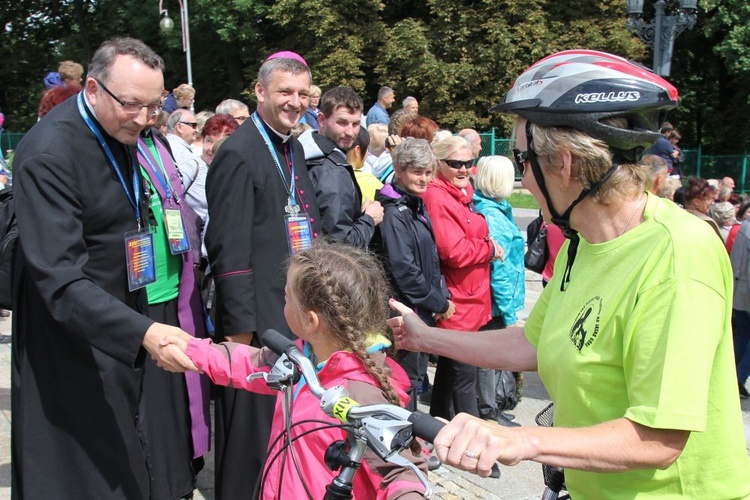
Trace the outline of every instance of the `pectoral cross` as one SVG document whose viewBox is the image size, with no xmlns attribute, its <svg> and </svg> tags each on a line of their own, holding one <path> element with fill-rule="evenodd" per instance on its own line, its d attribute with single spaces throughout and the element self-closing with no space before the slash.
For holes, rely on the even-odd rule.
<svg viewBox="0 0 750 500">
<path fill-rule="evenodd" d="M 298 205 L 293 203 L 293 201 L 291 197 L 288 198 L 288 203 L 285 208 L 285 212 L 293 217 L 298 215 L 300 211 L 300 209 Z"/>
</svg>

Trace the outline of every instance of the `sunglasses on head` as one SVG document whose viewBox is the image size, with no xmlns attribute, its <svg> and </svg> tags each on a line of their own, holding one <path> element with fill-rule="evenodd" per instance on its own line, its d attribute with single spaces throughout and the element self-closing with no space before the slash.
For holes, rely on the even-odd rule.
<svg viewBox="0 0 750 500">
<path fill-rule="evenodd" d="M 528 151 L 521 151 L 517 149 L 513 149 L 513 152 L 515 163 L 521 177 L 523 177 L 528 159 Z"/>
<path fill-rule="evenodd" d="M 474 166 L 474 159 L 464 161 L 456 160 L 445 159 L 441 161 L 446 163 L 450 168 L 454 169 L 459 170 L 464 167 L 468 169 Z"/>
</svg>

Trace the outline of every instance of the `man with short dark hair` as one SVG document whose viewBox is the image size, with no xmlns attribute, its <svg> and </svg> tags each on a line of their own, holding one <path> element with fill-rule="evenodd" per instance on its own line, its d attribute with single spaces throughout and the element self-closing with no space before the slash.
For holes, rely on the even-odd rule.
<svg viewBox="0 0 750 500">
<path fill-rule="evenodd" d="M 667 162 L 669 174 L 671 174 L 673 170 L 674 161 L 679 155 L 679 151 L 675 150 L 669 138 L 670 134 L 673 132 L 674 128 L 669 122 L 665 122 L 660 129 L 660 135 L 654 145 L 646 150 L 644 154 L 653 154 L 661 157 Z"/>
<path fill-rule="evenodd" d="M 377 101 L 370 109 L 367 113 L 366 120 L 366 126 L 368 127 L 373 124 L 378 123 L 388 124 L 390 120 L 387 110 L 392 106 L 395 101 L 395 94 L 392 88 L 385 86 L 379 89 Z"/>
<path fill-rule="evenodd" d="M 290 131 L 307 110 L 311 76 L 308 66 L 299 54 L 284 52 L 271 55 L 260 68 L 255 90 L 258 103 L 256 112 L 225 141 L 208 170 L 206 190 L 210 220 L 204 237 L 216 288 L 217 332 L 216 341 L 225 340 L 262 347 L 258 334 L 273 328 L 291 338 L 295 338 L 284 319 L 286 264 L 290 254 L 307 247 L 321 232 L 320 221 L 313 189 L 305 167 L 303 149 Z M 259 480 L 266 456 L 276 398 L 227 387 L 217 387 L 215 413 L 216 498 L 220 500 L 255 498 L 254 487 Z"/>
<path fill-rule="evenodd" d="M 107 41 L 94 53 L 83 92 L 56 107 L 26 134 L 18 147 L 14 161 L 16 205 L 20 243 L 14 271 L 13 359 L 12 372 L 12 481 L 14 498 L 69 498 L 150 499 L 151 458 L 145 451 L 139 413 L 145 356 L 152 356 L 161 366 L 177 372 L 195 367 L 176 347 L 159 345 L 166 334 L 190 338 L 187 332 L 148 319 L 145 286 L 155 279 L 153 246 L 149 226 L 148 199 L 136 160 L 135 144 L 151 117 L 161 112 L 164 95 L 162 59 L 138 39 L 120 38 Z"/>
<path fill-rule="evenodd" d="M 323 232 L 331 236 L 337 241 L 348 243 L 361 248 L 368 248 L 376 227 L 382 220 L 383 210 L 379 202 L 366 199 L 363 205 L 361 192 L 352 167 L 346 159 L 346 152 L 352 147 L 359 132 L 362 109 L 362 101 L 355 91 L 349 87 L 340 86 L 329 90 L 321 97 L 321 111 L 318 117 L 320 126 L 319 131 L 310 131 L 299 137 L 304 147 L 309 175 L 314 187 L 320 213 Z"/>
</svg>

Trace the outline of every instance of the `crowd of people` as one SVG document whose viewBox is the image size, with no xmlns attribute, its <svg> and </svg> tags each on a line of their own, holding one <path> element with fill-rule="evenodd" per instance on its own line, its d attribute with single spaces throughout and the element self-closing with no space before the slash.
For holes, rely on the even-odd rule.
<svg viewBox="0 0 750 500">
<path fill-rule="evenodd" d="M 294 387 L 289 401 L 249 375 L 268 371 L 275 360 L 259 335 L 271 328 L 296 341 L 317 366 L 323 383 L 341 385 L 361 403 L 389 402 L 414 409 L 420 392 L 432 415 L 452 421 L 437 437 L 433 455 L 416 444 L 402 455 L 425 472 L 443 462 L 487 476 L 493 464 L 533 460 L 563 467 L 574 499 L 638 493 L 736 498 L 748 495 L 748 464 L 733 377 L 733 348 L 750 352 L 750 302 L 736 293 L 733 317 L 729 249 L 746 284 L 750 225 L 740 225 L 743 199 L 696 178 L 670 196 L 686 209 L 666 200 L 670 161 L 655 153 L 641 162 L 640 151 L 666 137 L 657 132 L 666 111 L 677 104 L 677 91 L 664 80 L 612 55 L 589 51 L 567 51 L 542 60 L 521 75 L 498 110 L 517 114 L 514 159 L 484 155 L 477 130 L 449 131 L 419 112 L 419 100 L 409 95 L 392 114 L 396 92 L 384 85 L 368 112 L 356 90 L 343 86 L 320 90 L 304 57 L 286 50 L 266 57 L 254 87 L 257 109 L 229 98 L 210 111 L 193 112 L 196 90 L 187 84 L 165 91 L 162 59 L 138 39 L 116 37 L 95 52 L 82 86 L 82 66 L 58 71 L 73 94 L 40 110 L 40 120 L 19 143 L 14 164 L 20 248 L 14 272 L 12 411 L 13 495 L 18 498 L 73 496 L 169 500 L 191 497 L 211 439 L 209 401 L 214 397 L 215 498 L 321 498 L 335 474 L 323 464 L 327 445 L 347 434 L 332 425 L 319 432 L 309 419 L 331 423 L 303 380 Z M 542 208 L 543 218 L 560 232 L 545 289 L 526 324 L 518 319 L 525 300 L 524 240 L 509 203 L 517 171 Z M 514 422 L 505 381 L 537 369 L 555 404 L 555 428 L 531 430 Z M 420 498 L 426 491 L 412 470 L 368 455 L 353 486 L 361 498 Z M 561 93 L 581 83 L 608 93 L 632 88 L 633 79 L 649 100 L 571 114 L 556 108 Z M 429 362 L 437 365 L 432 388 L 426 373 Z M 730 319 L 744 331 L 733 342 Z M 750 353 L 738 372 L 750 376 Z M 544 72 L 555 85 L 533 83 Z"/>
</svg>

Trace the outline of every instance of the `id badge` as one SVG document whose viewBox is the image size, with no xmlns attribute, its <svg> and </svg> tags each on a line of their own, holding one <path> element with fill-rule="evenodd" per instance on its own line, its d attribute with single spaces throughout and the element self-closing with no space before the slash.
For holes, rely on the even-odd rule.
<svg viewBox="0 0 750 500">
<path fill-rule="evenodd" d="M 153 233 L 146 230 L 127 232 L 124 238 L 126 250 L 126 256 L 128 283 L 128 287 L 131 292 L 146 286 L 156 281 L 156 273 L 153 240 Z"/>
<path fill-rule="evenodd" d="M 285 216 L 286 231 L 290 254 L 296 254 L 312 246 L 312 232 L 308 214 L 300 214 L 298 215 L 289 215 Z"/>
<path fill-rule="evenodd" d="M 190 250 L 190 246 L 186 232 L 184 228 L 182 217 L 180 211 L 175 209 L 164 209 L 165 226 L 171 254 L 176 255 L 184 253 Z"/>
</svg>

